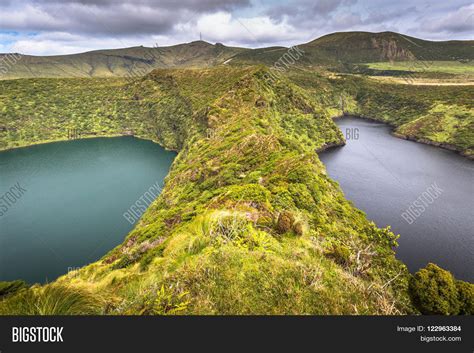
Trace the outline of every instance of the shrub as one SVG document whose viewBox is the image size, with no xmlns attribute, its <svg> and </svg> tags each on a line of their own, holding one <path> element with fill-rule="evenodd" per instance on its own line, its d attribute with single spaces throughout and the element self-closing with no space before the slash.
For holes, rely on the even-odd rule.
<svg viewBox="0 0 474 353">
<path fill-rule="evenodd" d="M 228 212 L 224 211 L 216 214 L 210 229 L 210 233 L 211 237 L 219 239 L 225 242 L 236 240 L 245 236 L 245 235 L 249 230 L 249 223 L 247 219 L 241 214 L 237 212 Z"/>
<path fill-rule="evenodd" d="M 188 299 L 189 293 L 187 292 L 180 291 L 172 285 L 168 286 L 155 284 L 145 289 L 142 293 L 143 296 L 138 298 L 125 300 L 118 308 L 117 314 L 118 313 L 127 315 L 132 313 L 140 315 L 179 315 L 186 311 L 190 302 Z"/>
<path fill-rule="evenodd" d="M 132 254 L 126 254 L 121 257 L 112 267 L 113 270 L 116 270 L 126 268 L 134 263 L 138 258 L 138 254 L 134 253 Z"/>
<path fill-rule="evenodd" d="M 292 213 L 288 211 L 282 211 L 279 216 L 277 222 L 277 231 L 281 234 L 283 234 L 291 230 L 295 219 Z"/>
<path fill-rule="evenodd" d="M 228 190 L 225 195 L 226 198 L 232 200 L 241 202 L 244 201 L 250 201 L 255 203 L 259 203 L 266 204 L 270 197 L 270 193 L 264 186 L 257 184 L 246 184 L 244 185 L 235 185 L 228 187 Z"/>
<path fill-rule="evenodd" d="M 165 241 L 156 247 L 152 249 L 144 254 L 140 261 L 140 271 L 145 271 L 154 259 L 158 257 L 162 257 L 163 255 L 164 250 L 167 244 L 167 242 Z"/>
<path fill-rule="evenodd" d="M 286 209 L 290 209 L 295 207 L 295 203 L 294 202 L 293 197 L 286 187 L 275 187 L 272 192 L 273 192 L 272 199 L 272 204 L 277 208 Z"/>
<path fill-rule="evenodd" d="M 294 230 L 297 235 L 302 236 L 304 233 L 304 226 L 303 222 L 299 221 L 294 224 Z"/>
<path fill-rule="evenodd" d="M 294 201 L 295 205 L 299 208 L 305 209 L 309 211 L 314 211 L 316 207 L 316 204 L 312 196 L 308 190 L 305 184 L 299 184 L 290 184 L 288 189 Z"/>
<path fill-rule="evenodd" d="M 333 244 L 331 248 L 326 253 L 327 255 L 335 260 L 335 262 L 341 265 L 347 265 L 350 263 L 350 259 L 351 251 L 347 246 L 340 244 Z"/>
<path fill-rule="evenodd" d="M 456 287 L 456 283 L 451 273 L 441 268 L 434 264 L 430 263 L 425 268 L 420 270 L 410 279 L 409 288 L 413 303 L 421 313 L 429 315 L 437 314 L 446 315 L 455 315 L 459 313 L 460 305 L 458 298 L 458 291 Z"/>
<path fill-rule="evenodd" d="M 456 285 L 458 293 L 458 297 L 460 304 L 460 309 L 459 314 L 468 315 L 474 315 L 474 284 L 473 284 L 458 280 L 456 281 Z"/>
</svg>

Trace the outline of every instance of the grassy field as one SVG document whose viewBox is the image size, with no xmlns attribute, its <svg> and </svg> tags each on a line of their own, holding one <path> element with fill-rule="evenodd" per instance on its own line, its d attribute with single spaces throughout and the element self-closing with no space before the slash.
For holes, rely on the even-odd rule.
<svg viewBox="0 0 474 353">
<path fill-rule="evenodd" d="M 284 56 L 288 57 L 288 47 L 273 47 L 253 49 L 247 48 L 228 47 L 220 43 L 212 44 L 201 40 L 167 47 L 134 47 L 118 49 L 100 50 L 70 55 L 48 56 L 34 56 L 15 54 L 15 64 L 4 64 L 4 68 L 0 74 L 0 80 L 20 78 L 54 78 L 129 77 L 138 78 L 157 68 L 207 68 L 227 63 L 231 65 L 264 65 L 272 66 Z M 365 62 L 380 74 L 386 71 L 399 72 L 403 70 L 416 71 L 420 74 L 453 75 L 467 67 L 472 74 L 471 65 L 457 66 L 457 62 L 472 62 L 474 58 L 473 41 L 428 41 L 392 32 L 373 33 L 369 32 L 339 32 L 323 36 L 307 43 L 300 43 L 297 47 L 305 53 L 297 59 L 296 65 L 308 68 L 324 66 L 340 70 L 352 65 L 363 66 Z M 0 53 L 0 64 L 4 59 L 4 55 Z M 11 62 L 13 58 L 6 58 L 7 63 Z"/>
<path fill-rule="evenodd" d="M 8 57 L 2 67 L 6 68 L 0 73 L 0 80 L 20 78 L 73 78 L 112 77 L 139 78 L 153 70 L 159 68 L 197 67 L 204 68 L 221 63 L 239 53 L 251 49 L 229 47 L 219 44 L 213 45 L 203 41 L 195 41 L 167 47 L 134 47 L 118 49 L 101 50 L 69 55 L 45 56 L 33 56 L 16 54 L 14 64 L 6 64 L 14 60 Z M 4 55 L 0 54 L 0 64 Z"/>
<path fill-rule="evenodd" d="M 428 61 L 416 60 L 414 61 L 381 62 L 373 63 L 365 63 L 369 68 L 379 70 L 394 70 L 399 71 L 422 72 L 432 72 L 453 74 L 462 75 L 474 75 L 474 62 L 446 61 Z"/>
</svg>

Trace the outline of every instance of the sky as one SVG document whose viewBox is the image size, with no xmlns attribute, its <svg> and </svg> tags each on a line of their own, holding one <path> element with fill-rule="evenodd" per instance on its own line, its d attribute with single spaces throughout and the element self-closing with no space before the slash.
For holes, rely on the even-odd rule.
<svg viewBox="0 0 474 353">
<path fill-rule="evenodd" d="M 15 52 L 33 55 L 50 55 L 75 53 L 98 49 L 120 48 L 134 46 L 165 46 L 198 40 L 201 34 L 203 40 L 213 43 L 219 42 L 229 46 L 262 47 L 277 45 L 288 46 L 307 42 L 326 34 L 341 31 L 393 31 L 429 40 L 474 39 L 474 5 L 473 1 L 455 0 L 306 0 L 283 1 L 279 0 L 63 0 L 0 0 L 0 53 Z"/>
</svg>

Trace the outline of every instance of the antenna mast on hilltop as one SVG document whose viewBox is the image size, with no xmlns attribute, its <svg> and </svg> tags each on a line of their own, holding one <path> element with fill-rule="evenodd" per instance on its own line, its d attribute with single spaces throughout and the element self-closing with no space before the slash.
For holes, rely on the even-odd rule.
<svg viewBox="0 0 474 353">
<path fill-rule="evenodd" d="M 200 31 L 200 41 L 202 41 L 202 33 Z"/>
</svg>

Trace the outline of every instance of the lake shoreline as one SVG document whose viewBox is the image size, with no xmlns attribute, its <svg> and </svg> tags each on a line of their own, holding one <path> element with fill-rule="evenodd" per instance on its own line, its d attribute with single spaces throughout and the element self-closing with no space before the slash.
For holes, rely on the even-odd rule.
<svg viewBox="0 0 474 353">
<path fill-rule="evenodd" d="M 319 148 L 314 152 L 319 153 L 332 149 L 333 148 L 345 146 L 346 144 L 346 142 L 344 141 L 340 142 L 334 142 L 326 144 L 325 144 Z"/>
<path fill-rule="evenodd" d="M 0 257 L 9 265 L 2 269 L 2 281 L 21 279 L 29 283 L 43 283 L 54 280 L 74 269 L 85 266 L 98 260 L 124 242 L 129 233 L 133 231 L 142 215 L 159 196 L 162 186 L 174 163 L 176 153 L 166 150 L 158 144 L 142 139 L 123 136 L 115 138 L 90 138 L 78 140 L 74 143 L 47 143 L 17 152 L 0 153 L 0 163 L 6 172 L 0 180 L 0 190 L 7 190 L 18 182 L 26 191 L 18 197 L 2 218 L 2 240 L 6 241 L 0 249 Z"/>
<path fill-rule="evenodd" d="M 66 142 L 91 139 L 98 138 L 96 139 L 105 138 L 133 137 L 141 140 L 150 141 L 160 146 L 166 150 L 166 151 L 179 153 L 179 150 L 172 149 L 168 148 L 156 140 L 148 138 L 138 136 L 138 135 L 129 134 L 125 134 L 120 134 L 98 135 L 85 136 L 75 139 L 61 139 L 43 140 L 35 142 L 30 143 L 22 146 L 9 147 L 5 148 L 0 148 L 0 153 L 3 152 L 25 148 L 42 145 L 58 143 L 62 142 Z"/>
<path fill-rule="evenodd" d="M 351 117 L 364 120 L 381 123 L 385 124 L 391 128 L 391 135 L 404 140 L 411 141 L 440 148 L 454 152 L 469 160 L 474 161 L 474 155 L 469 155 L 464 152 L 454 145 L 440 142 L 433 141 L 425 138 L 417 138 L 413 136 L 405 135 L 395 131 L 397 126 L 389 122 L 381 120 L 376 118 L 355 114 L 350 114 L 345 114 L 333 117 L 331 118 L 334 120 L 343 119 L 341 118 Z M 327 148 L 335 147 L 337 146 L 330 146 Z M 320 152 L 326 150 L 325 148 L 321 151 L 317 151 Z M 343 146 L 344 144 L 339 145 Z"/>
<path fill-rule="evenodd" d="M 334 121 L 345 134 L 346 130 L 356 130 L 359 136 L 348 140 L 344 148 L 329 149 L 319 155 L 329 177 L 339 183 L 346 199 L 352 201 L 355 207 L 362 211 L 380 228 L 390 225 L 394 234 L 400 234 L 396 251 L 397 258 L 406 264 L 412 274 L 422 268 L 429 262 L 435 263 L 454 273 L 457 278 L 472 282 L 472 271 L 467 270 L 472 264 L 468 234 L 472 226 L 472 217 L 469 216 L 472 190 L 472 176 L 474 165 L 463 157 L 421 144 L 407 143 L 393 135 L 389 126 L 352 116 Z M 424 198 L 434 188 L 441 191 L 428 203 Z M 424 202 L 422 210 L 417 207 Z M 440 196 L 440 201 L 435 201 Z"/>
</svg>

